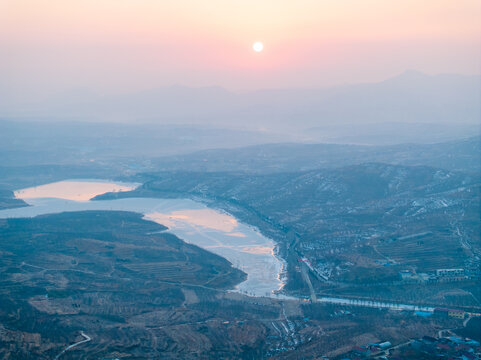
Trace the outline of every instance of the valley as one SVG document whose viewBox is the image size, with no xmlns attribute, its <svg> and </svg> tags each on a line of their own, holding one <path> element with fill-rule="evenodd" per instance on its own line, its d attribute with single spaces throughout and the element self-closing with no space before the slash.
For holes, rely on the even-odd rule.
<svg viewBox="0 0 481 360">
<path fill-rule="evenodd" d="M 335 359 L 368 342 L 390 341 L 395 346 L 447 329 L 469 329 L 481 311 L 479 287 L 479 217 L 480 179 L 477 169 L 456 161 L 457 168 L 433 167 L 429 164 L 405 165 L 374 162 L 339 166 L 325 158 L 330 165 L 307 170 L 281 171 L 283 164 L 275 171 L 247 161 L 242 147 L 236 157 L 249 168 L 236 172 L 220 163 L 208 171 L 189 170 L 198 155 L 192 153 L 192 162 L 178 162 L 179 170 L 165 170 L 161 162 L 135 171 L 121 162 L 109 160 L 101 171 L 96 165 L 86 166 L 47 165 L 39 167 L 5 168 L 1 178 L 4 198 L 1 223 L 2 279 L 1 347 L 5 358 L 15 358 L 30 353 L 39 358 L 77 358 L 83 356 L 135 359 L 154 357 L 191 359 L 213 356 L 220 358 L 310 358 L 319 353 Z M 21 187 L 67 183 L 72 170 L 81 178 L 97 179 L 108 172 L 129 186 L 93 191 L 78 186 L 68 185 L 64 195 L 31 189 L 13 193 Z M 440 316 L 439 307 L 463 312 L 467 319 Z M 286 156 L 263 158 L 273 170 Z M 459 159 L 466 156 L 465 141 L 460 143 Z M 400 333 L 394 330 L 400 321 L 407 331 Z M 306 158 L 303 150 L 289 161 Z M 425 145 L 432 153 L 443 146 Z M 275 257 L 281 262 L 266 272 Z M 408 156 L 414 160 L 417 149 Z"/>
<path fill-rule="evenodd" d="M 33 356 L 39 359 L 92 357 L 137 359 L 160 356 L 171 359 L 191 359 L 209 356 L 229 358 L 287 357 L 320 352 L 334 356 L 353 346 L 362 339 L 389 339 L 394 342 L 404 341 L 410 336 L 421 336 L 425 333 L 434 333 L 446 326 L 461 326 L 456 320 L 439 318 L 419 322 L 410 312 L 326 303 L 310 303 L 300 300 L 251 297 L 225 290 L 244 279 L 245 275 L 223 259 L 161 231 L 166 229 L 158 224 L 144 220 L 138 214 L 110 211 L 84 211 L 40 216 L 29 219 L 0 220 L 2 285 L 0 292 L 0 340 L 1 356 L 6 359 Z M 404 321 L 406 331 L 400 334 L 392 330 L 393 323 Z M 372 328 L 372 333 L 365 335 L 366 327 Z M 71 344 L 79 344 L 64 351 Z"/>
<path fill-rule="evenodd" d="M 480 0 L 404 1 L 286 1 L 0 0 L 0 287 L 0 360 L 481 360 L 481 53 Z"/>
</svg>

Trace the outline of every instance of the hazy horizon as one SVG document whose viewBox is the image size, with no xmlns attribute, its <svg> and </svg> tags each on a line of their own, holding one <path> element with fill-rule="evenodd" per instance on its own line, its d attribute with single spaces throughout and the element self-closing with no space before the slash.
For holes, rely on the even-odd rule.
<svg viewBox="0 0 481 360">
<path fill-rule="evenodd" d="M 417 123 L 422 124 L 450 124 L 460 127 L 464 124 L 478 124 L 481 113 L 479 101 L 481 95 L 480 76 L 448 74 L 430 75 L 417 71 L 410 70 L 379 82 L 367 82 L 312 89 L 271 89 L 236 92 L 218 86 L 204 87 L 191 87 L 179 85 L 154 88 L 117 94 L 99 94 L 87 88 L 77 88 L 46 97 L 41 101 L 10 102 L 4 99 L 0 103 L 0 116 L 6 119 L 33 119 L 144 124 L 155 123 L 165 125 L 198 125 L 290 133 L 322 126 L 338 126 L 344 124 L 356 124 L 359 131 L 363 132 L 362 127 L 371 128 L 375 124 Z M 347 127 L 344 131 L 351 132 Z"/>
<path fill-rule="evenodd" d="M 126 95 L 136 93 L 141 93 L 161 89 L 173 89 L 177 88 L 196 89 L 220 89 L 230 93 L 241 95 L 259 92 L 274 91 L 302 91 L 323 90 L 337 88 L 342 88 L 348 86 L 378 84 L 407 75 L 413 74 L 428 77 L 459 77 L 464 78 L 481 77 L 481 70 L 477 73 L 467 73 L 445 72 L 432 73 L 415 69 L 407 68 L 391 75 L 377 79 L 368 79 L 361 81 L 346 81 L 329 84 L 310 85 L 302 86 L 279 86 L 252 88 L 253 89 L 243 88 L 241 89 L 222 85 L 217 83 L 205 84 L 192 84 L 181 82 L 175 82 L 167 84 L 153 84 L 149 86 L 129 89 L 116 89 L 114 88 L 103 91 L 87 85 L 81 86 L 74 85 L 60 89 L 37 100 L 40 101 L 47 100 L 53 96 L 72 93 L 90 92 L 94 96 L 109 96 Z"/>
<path fill-rule="evenodd" d="M 304 0 L 296 3 L 270 0 L 261 3 L 251 0 L 236 4 L 228 4 L 222 1 L 199 2 L 188 0 L 176 2 L 126 1 L 50 1 L 41 3 L 30 0 L 5 1 L 0 4 L 0 45 L 7 53 L 0 60 L 0 73 L 3 83 L 0 87 L 0 95 L 10 101 L 37 101 L 69 89 L 86 88 L 101 94 L 127 93 L 179 84 L 190 87 L 218 86 L 234 91 L 294 88 L 323 88 L 335 85 L 382 81 L 411 69 L 430 74 L 451 73 L 469 75 L 480 74 L 479 20 L 477 16 L 481 11 L 481 4 L 473 0 L 463 0 L 455 5 L 448 0 L 419 3 L 411 0 L 393 5 L 377 0 L 344 3 Z M 251 49 L 255 40 L 264 42 L 264 51 L 257 53 Z"/>
</svg>

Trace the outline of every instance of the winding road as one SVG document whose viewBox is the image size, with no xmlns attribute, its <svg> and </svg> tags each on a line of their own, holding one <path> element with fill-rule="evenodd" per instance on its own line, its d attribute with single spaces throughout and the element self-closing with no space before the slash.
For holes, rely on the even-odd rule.
<svg viewBox="0 0 481 360">
<path fill-rule="evenodd" d="M 68 346 L 54 358 L 56 360 L 60 358 L 65 352 L 81 344 L 91 341 L 91 338 L 86 334 L 82 331 L 81 332 L 81 336 L 85 337 L 83 338 L 85 339 Z"/>
</svg>

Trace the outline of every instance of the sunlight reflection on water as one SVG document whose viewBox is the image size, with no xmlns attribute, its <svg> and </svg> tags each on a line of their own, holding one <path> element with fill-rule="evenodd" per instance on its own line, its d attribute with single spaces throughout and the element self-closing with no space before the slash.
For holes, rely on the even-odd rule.
<svg viewBox="0 0 481 360">
<path fill-rule="evenodd" d="M 31 206 L 0 211 L 0 218 L 17 217 L 31 217 L 43 214 L 58 213 L 68 211 L 100 210 L 129 211 L 144 214 L 145 219 L 157 222 L 168 227 L 170 232 L 187 242 L 204 248 L 225 258 L 248 275 L 248 279 L 237 286 L 236 290 L 258 296 L 272 296 L 274 291 L 280 289 L 284 284 L 281 280 L 284 262 L 275 255 L 275 243 L 261 234 L 254 228 L 241 223 L 233 216 L 207 207 L 203 204 L 189 199 L 129 198 L 111 200 L 89 201 L 92 197 L 110 191 L 128 191 L 139 185 L 93 180 L 73 180 L 58 182 L 16 191 L 16 196 L 23 199 Z"/>
</svg>

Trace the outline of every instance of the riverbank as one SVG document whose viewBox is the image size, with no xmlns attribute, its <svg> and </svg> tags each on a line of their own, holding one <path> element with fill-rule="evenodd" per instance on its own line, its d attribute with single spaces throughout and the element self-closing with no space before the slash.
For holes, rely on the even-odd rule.
<svg viewBox="0 0 481 360">
<path fill-rule="evenodd" d="M 223 257 L 229 261 L 237 268 L 247 273 L 247 280 L 237 285 L 235 290 L 254 296 L 271 296 L 284 285 L 282 277 L 283 264 L 275 252 L 275 245 L 274 241 L 264 236 L 255 228 L 244 224 L 233 216 L 227 213 L 208 208 L 205 204 L 188 199 L 131 198 L 114 200 L 90 201 L 89 199 L 101 193 L 106 189 L 112 188 L 117 193 L 133 187 L 118 183 L 99 182 L 98 187 L 94 181 L 82 182 L 76 181 L 65 181 L 43 185 L 39 188 L 21 190 L 16 193 L 21 194 L 30 206 L 22 208 L 11 209 L 0 211 L 0 218 L 8 218 L 31 217 L 48 214 L 77 211 L 95 210 L 126 211 L 141 213 L 145 218 L 160 224 L 166 223 L 170 231 L 188 243 L 196 245 Z"/>
</svg>

